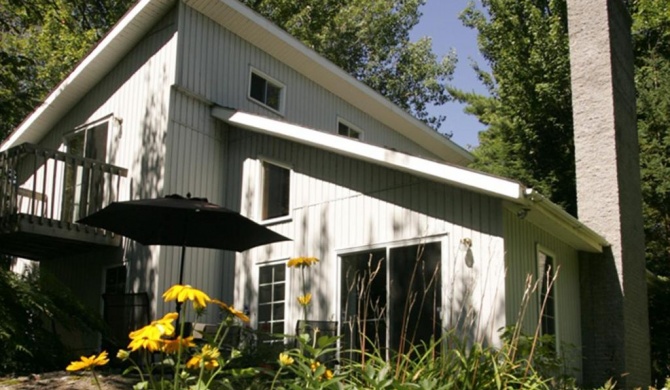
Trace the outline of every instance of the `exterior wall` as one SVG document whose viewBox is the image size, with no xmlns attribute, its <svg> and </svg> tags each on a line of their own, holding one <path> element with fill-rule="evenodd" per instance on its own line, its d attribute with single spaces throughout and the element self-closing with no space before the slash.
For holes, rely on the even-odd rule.
<svg viewBox="0 0 670 390">
<path fill-rule="evenodd" d="M 520 314 L 529 274 L 533 277 L 532 281 L 533 285 L 538 277 L 537 254 L 539 247 L 553 256 L 557 276 L 554 286 L 557 322 L 557 341 L 563 345 L 559 347 L 567 363 L 576 370 L 567 374 L 577 376 L 581 375 L 581 350 L 582 342 L 580 316 L 580 280 L 578 252 L 574 249 L 545 231 L 520 218 L 510 210 L 505 209 L 504 214 L 505 258 L 507 271 L 505 292 L 506 302 L 507 325 L 520 323 L 525 334 L 533 335 L 537 329 L 540 309 L 539 292 L 534 292 L 525 310 L 525 314 L 520 318 Z"/>
<path fill-rule="evenodd" d="M 109 163 L 129 169 L 128 177 L 120 189 L 119 200 L 124 200 L 153 197 L 163 193 L 165 148 L 170 98 L 170 87 L 174 82 L 174 67 L 176 52 L 177 13 L 173 10 L 164 17 L 143 40 L 138 43 L 95 88 L 88 92 L 76 106 L 57 123 L 40 144 L 46 147 L 65 151 L 64 136 L 80 126 L 112 115 L 120 121 L 113 126 L 109 134 L 107 155 Z M 125 241 L 123 260 L 117 259 L 119 263 L 123 261 L 129 263 L 129 292 L 148 292 L 151 298 L 156 294 L 156 270 L 160 247 L 148 247 Z M 100 281 L 102 270 L 93 272 L 87 267 L 69 266 L 75 259 L 61 259 L 68 276 L 61 273 L 60 277 L 76 280 Z M 99 297 L 101 284 L 90 285 L 85 295 Z M 95 261 L 95 255 L 89 255 L 89 261 Z M 48 178 L 47 188 L 51 188 L 51 178 Z M 56 199 L 55 204 L 61 205 L 60 199 Z"/>
<path fill-rule="evenodd" d="M 59 283 L 71 290 L 72 294 L 80 300 L 93 313 L 103 314 L 103 301 L 101 287 L 104 283 L 104 269 L 109 266 L 120 263 L 123 253 L 119 248 L 113 248 L 71 257 L 40 262 L 40 273 L 43 278 L 48 278 L 51 283 Z M 101 340 L 99 333 L 81 332 L 61 326 L 61 324 L 56 324 L 57 331 L 66 347 L 76 354 L 88 354 L 99 350 Z"/>
<path fill-rule="evenodd" d="M 338 116 L 361 129 L 364 141 L 375 145 L 389 147 L 411 154 L 432 158 L 437 158 L 412 141 L 378 122 L 351 104 L 340 99 L 271 56 L 233 34 L 202 14 L 182 4 L 180 16 L 180 51 L 178 56 L 181 60 L 177 75 L 177 85 L 221 106 L 270 117 L 336 134 Z M 250 71 L 250 65 L 285 85 L 285 111 L 283 116 L 256 103 L 248 98 Z"/>
<path fill-rule="evenodd" d="M 183 94 L 173 88 L 168 134 L 166 140 L 164 195 L 175 193 L 185 196 L 189 193 L 195 197 L 204 197 L 213 203 L 226 206 L 225 189 L 228 185 L 226 178 L 226 150 L 225 146 L 226 134 L 222 129 L 223 125 L 211 116 L 209 105 L 205 102 Z M 186 248 L 184 274 L 184 283 L 192 285 L 202 290 L 212 297 L 228 302 L 232 302 L 232 288 L 234 281 L 234 254 L 230 252 L 197 248 Z M 172 285 L 178 283 L 181 254 L 181 247 L 164 247 L 161 252 L 160 265 L 158 269 L 158 283 L 157 294 L 159 295 Z M 218 310 L 209 310 L 204 317 L 197 321 L 212 322 L 218 320 Z M 157 303 L 159 313 L 163 313 L 174 310 L 174 303 L 165 304 L 160 298 Z"/>
<path fill-rule="evenodd" d="M 253 322 L 257 305 L 257 265 L 267 262 L 282 261 L 299 256 L 316 256 L 322 261 L 309 271 L 309 278 L 315 294 L 310 319 L 338 320 L 339 282 L 339 255 L 361 250 L 407 242 L 442 240 L 442 279 L 444 326 L 458 327 L 472 337 L 488 343 L 499 344 L 497 329 L 505 325 L 504 278 L 501 201 L 422 179 L 406 174 L 305 146 L 246 131 L 231 129 L 228 145 L 228 204 L 237 204 L 242 213 L 254 219 L 258 214 L 259 196 L 262 191 L 260 179 L 261 158 L 291 167 L 291 218 L 271 225 L 272 229 L 294 240 L 255 248 L 237 256 L 235 287 L 235 307 L 250 307 Z M 286 331 L 292 333 L 301 314 L 293 298 L 301 294 L 299 272 L 289 270 Z M 462 238 L 469 238 L 473 244 L 469 251 L 458 249 Z M 471 321 L 461 321 L 467 315 Z"/>
</svg>

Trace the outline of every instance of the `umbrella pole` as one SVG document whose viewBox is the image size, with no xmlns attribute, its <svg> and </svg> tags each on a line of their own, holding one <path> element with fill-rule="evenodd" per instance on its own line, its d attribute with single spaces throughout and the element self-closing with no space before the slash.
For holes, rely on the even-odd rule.
<svg viewBox="0 0 670 390">
<path fill-rule="evenodd" d="M 182 246 L 181 257 L 180 271 L 179 278 L 179 284 L 182 285 L 183 285 L 183 275 L 184 271 L 185 253 L 185 246 Z"/>
<path fill-rule="evenodd" d="M 182 246 L 181 256 L 181 260 L 179 278 L 179 285 L 183 285 L 184 261 L 185 263 L 185 246 Z M 176 303 L 176 312 L 180 314 L 181 304 L 177 298 Z M 178 328 L 181 321 L 181 314 L 180 317 L 177 322 Z"/>
</svg>

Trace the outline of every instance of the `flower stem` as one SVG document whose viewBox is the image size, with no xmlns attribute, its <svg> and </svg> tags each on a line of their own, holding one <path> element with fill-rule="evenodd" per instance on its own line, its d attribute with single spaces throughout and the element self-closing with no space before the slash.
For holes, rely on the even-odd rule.
<svg viewBox="0 0 670 390">
<path fill-rule="evenodd" d="M 274 389 L 276 381 L 278 377 L 281 372 L 283 367 L 281 365 L 275 375 L 271 384 L 271 390 Z"/>
<path fill-rule="evenodd" d="M 103 390 L 101 388 L 101 386 L 98 380 L 96 372 L 92 369 L 91 371 L 95 382 L 99 390 Z"/>
<path fill-rule="evenodd" d="M 179 341 L 178 348 L 177 359 L 175 363 L 174 370 L 173 390 L 177 390 L 178 388 L 179 367 L 181 362 L 182 350 L 182 345 Z M 180 328 L 179 333 L 179 338 L 183 338 L 183 336 L 185 325 L 185 321 L 182 320 L 186 317 L 185 314 L 182 318 L 181 311 L 182 307 L 179 307 L 178 318 Z M 186 312 L 186 309 L 183 311 Z"/>
</svg>

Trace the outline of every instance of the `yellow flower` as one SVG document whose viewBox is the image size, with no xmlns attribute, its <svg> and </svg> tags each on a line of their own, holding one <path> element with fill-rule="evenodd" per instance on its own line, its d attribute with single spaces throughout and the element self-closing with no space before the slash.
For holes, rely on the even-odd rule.
<svg viewBox="0 0 670 390">
<path fill-rule="evenodd" d="M 211 302 L 219 306 L 222 310 L 227 312 L 231 315 L 235 316 L 244 322 L 248 322 L 250 321 L 249 317 L 242 312 L 238 310 L 237 310 L 232 306 L 230 306 L 223 302 L 216 299 L 212 299 Z"/>
<path fill-rule="evenodd" d="M 123 361 L 127 360 L 130 356 L 130 352 L 122 349 L 119 349 L 116 356 L 119 359 Z"/>
<path fill-rule="evenodd" d="M 164 341 L 161 337 L 166 336 L 171 336 L 174 332 L 175 328 L 172 322 L 178 318 L 178 315 L 176 312 L 167 313 L 163 318 L 154 321 L 150 324 L 130 333 L 128 337 L 132 340 L 128 346 L 133 352 L 140 348 L 144 348 L 152 352 L 160 350 Z"/>
<path fill-rule="evenodd" d="M 178 337 L 174 339 L 170 339 L 164 340 L 163 345 L 163 352 L 168 354 L 172 354 L 177 353 L 181 344 L 181 348 L 184 349 L 195 346 L 192 336 L 184 338 Z"/>
<path fill-rule="evenodd" d="M 89 357 L 81 356 L 79 361 L 74 361 L 69 364 L 66 368 L 67 372 L 68 371 L 93 370 L 96 366 L 102 366 L 109 363 L 108 354 L 105 350 L 98 355 L 92 355 Z"/>
<path fill-rule="evenodd" d="M 195 355 L 187 362 L 186 367 L 189 369 L 196 369 L 203 365 L 205 369 L 210 370 L 214 369 L 219 366 L 218 359 L 220 355 L 218 348 L 210 346 L 209 344 L 204 345 L 200 353 Z"/>
<path fill-rule="evenodd" d="M 300 305 L 302 306 L 306 306 L 310 303 L 312 298 L 312 294 L 310 293 L 308 293 L 303 296 L 296 297 Z"/>
<path fill-rule="evenodd" d="M 158 339 L 145 336 L 132 339 L 128 346 L 131 351 L 135 351 L 139 349 L 139 348 L 143 348 L 149 351 L 153 352 L 158 351 L 162 348 L 163 340 L 159 338 Z"/>
<path fill-rule="evenodd" d="M 279 362 L 281 366 L 288 366 L 294 363 L 294 359 L 287 354 L 285 353 L 280 353 L 279 356 Z"/>
<path fill-rule="evenodd" d="M 287 263 L 287 267 L 309 267 L 319 262 L 318 258 L 312 257 L 297 257 L 299 258 L 294 258 L 289 260 Z"/>
<path fill-rule="evenodd" d="M 316 361 L 313 360 L 310 364 L 311 371 L 314 372 L 321 366 L 320 362 Z"/>
<path fill-rule="evenodd" d="M 189 285 L 172 285 L 162 296 L 165 302 L 176 300 L 181 303 L 187 300 L 192 300 L 195 310 L 203 309 L 210 300 L 211 300 L 209 296 L 203 292 Z"/>
<path fill-rule="evenodd" d="M 324 378 L 325 376 L 326 380 L 328 380 L 332 379 L 334 375 L 332 371 L 333 370 L 327 369 L 324 374 Z"/>
</svg>

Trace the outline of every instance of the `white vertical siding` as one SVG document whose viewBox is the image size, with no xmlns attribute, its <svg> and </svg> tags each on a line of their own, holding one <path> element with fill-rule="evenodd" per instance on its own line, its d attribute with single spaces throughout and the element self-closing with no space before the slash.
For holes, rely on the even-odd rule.
<svg viewBox="0 0 670 390">
<path fill-rule="evenodd" d="M 153 197 L 163 194 L 165 151 L 165 138 L 167 133 L 170 90 L 175 78 L 177 15 L 174 9 L 164 17 L 115 67 L 67 114 L 58 123 L 40 143 L 44 147 L 64 150 L 64 136 L 79 126 L 105 117 L 111 114 L 122 122 L 110 129 L 108 148 L 108 162 L 129 169 L 128 177 L 120 191 L 119 200 Z M 157 269 L 160 247 L 147 247 L 124 240 L 124 259 L 129 263 L 129 290 L 133 292 L 147 292 L 153 300 L 157 292 Z M 85 267 L 71 266 L 65 268 L 72 280 L 92 280 L 98 284 L 102 271 L 95 270 L 95 275 L 91 275 L 91 270 Z M 99 298 L 100 289 L 93 289 L 87 293 Z M 94 255 L 89 255 L 89 261 L 95 261 Z"/>
<path fill-rule="evenodd" d="M 581 317 L 578 254 L 576 250 L 554 237 L 550 233 L 540 229 L 515 215 L 512 211 L 505 209 L 504 216 L 505 255 L 506 259 L 507 275 L 506 290 L 508 323 L 513 324 L 517 319 L 523 297 L 526 278 L 530 275 L 537 280 L 537 255 L 538 245 L 549 251 L 555 256 L 554 260 L 558 275 L 555 284 L 555 293 L 558 341 L 567 345 L 562 351 L 573 356 L 567 356 L 570 364 L 577 369 L 577 376 L 581 367 L 581 360 L 573 357 L 581 355 Z M 534 295 L 521 322 L 524 332 L 531 335 L 535 332 L 539 316 L 539 299 Z"/>
<path fill-rule="evenodd" d="M 195 197 L 204 197 L 214 204 L 225 205 L 226 167 L 224 135 L 221 129 L 222 124 L 211 117 L 209 105 L 197 99 L 173 90 L 171 105 L 171 113 L 166 140 L 165 175 L 164 195 L 175 193 L 185 196 L 189 193 Z M 232 298 L 232 290 L 234 275 L 234 255 L 223 251 L 195 248 L 187 248 L 184 272 L 184 283 L 195 286 L 214 298 L 230 302 Z M 158 291 L 164 291 L 172 285 L 178 283 L 181 249 L 174 247 L 163 250 L 160 261 Z M 215 321 L 219 318 L 217 310 L 211 310 L 200 321 Z M 174 303 L 165 304 L 161 301 L 158 308 L 161 313 L 173 310 Z"/>
<path fill-rule="evenodd" d="M 337 134 L 337 117 L 345 119 L 364 131 L 365 142 L 381 146 L 389 147 L 412 154 L 435 158 L 434 156 L 407 138 L 374 120 L 368 115 L 354 106 L 355 102 L 347 103 L 261 50 L 228 31 L 206 16 L 182 4 L 183 11 L 180 16 L 180 54 L 181 63 L 177 77 L 177 84 L 202 96 L 219 105 L 275 118 L 279 117 L 276 113 L 248 99 L 250 65 L 285 84 L 285 110 L 282 120 Z"/>
<path fill-rule="evenodd" d="M 263 262 L 302 256 L 315 256 L 321 259 L 319 265 L 308 270 L 315 291 L 315 302 L 310 317 L 319 319 L 337 320 L 337 300 L 339 264 L 338 255 L 349 251 L 389 245 L 410 240 L 433 240 L 437 237 L 443 244 L 443 285 L 445 310 L 457 313 L 464 311 L 472 313 L 475 320 L 468 324 L 458 323 L 456 314 L 445 319 L 445 327 L 460 327 L 479 340 L 499 344 L 497 329 L 505 324 L 504 299 L 504 274 L 501 205 L 498 200 L 415 177 L 378 166 L 289 142 L 240 130 L 231 130 L 228 148 L 229 203 L 236 203 L 243 213 L 252 217 L 257 215 L 255 206 L 260 190 L 260 158 L 266 158 L 292 166 L 291 189 L 291 220 L 271 225 L 276 231 L 294 240 L 253 249 L 237 258 L 235 293 L 236 305 L 256 308 L 256 265 Z M 299 272 L 289 271 L 291 291 L 287 296 L 292 308 L 287 318 L 288 330 L 292 329 L 300 313 L 293 299 L 300 293 Z M 470 254 L 475 261 L 470 268 L 465 264 L 463 251 L 459 251 L 458 244 L 462 238 L 469 238 L 473 243 Z M 237 194 L 235 183 L 241 183 L 242 192 Z"/>
</svg>

